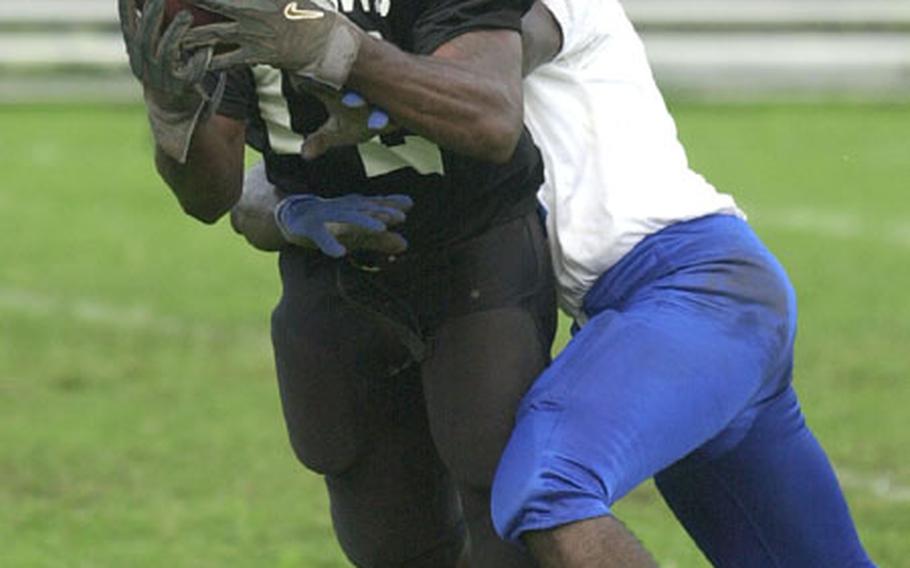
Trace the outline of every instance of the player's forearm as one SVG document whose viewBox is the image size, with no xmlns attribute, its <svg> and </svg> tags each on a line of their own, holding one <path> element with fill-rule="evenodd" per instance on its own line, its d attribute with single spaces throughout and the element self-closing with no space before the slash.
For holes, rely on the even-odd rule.
<svg viewBox="0 0 910 568">
<path fill-rule="evenodd" d="M 370 38 L 364 42 L 349 77 L 348 86 L 363 93 L 371 102 L 387 110 L 397 124 L 423 136 L 450 150 L 494 162 L 505 162 L 511 157 L 522 131 L 521 54 L 521 35 L 508 31 L 483 31 L 465 34 L 445 44 L 432 56 L 417 56 L 405 53 L 389 43 Z"/>
<path fill-rule="evenodd" d="M 181 164 L 163 152 L 160 148 L 156 148 L 156 164 L 159 174 L 171 188 L 184 211 L 189 215 L 205 223 L 213 223 L 227 213 L 240 197 L 243 181 L 243 130 L 241 124 L 222 117 L 216 116 L 197 127 L 193 137 L 186 163 Z"/>
</svg>

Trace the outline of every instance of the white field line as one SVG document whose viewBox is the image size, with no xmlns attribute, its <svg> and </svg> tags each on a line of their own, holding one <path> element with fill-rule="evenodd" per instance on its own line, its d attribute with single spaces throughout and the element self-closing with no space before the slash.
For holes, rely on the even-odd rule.
<svg viewBox="0 0 910 568">
<path fill-rule="evenodd" d="M 857 214 L 851 212 L 826 210 L 804 207 L 781 209 L 758 209 L 750 213 L 750 220 L 758 227 L 762 227 L 806 233 L 827 237 L 846 240 L 861 240 L 903 248 L 910 249 L 910 219 L 903 221 L 894 221 L 868 220 Z"/>
<path fill-rule="evenodd" d="M 845 468 L 836 468 L 838 478 L 842 486 L 849 491 L 853 490 L 865 493 L 887 502 L 896 503 L 910 503 L 910 486 L 896 482 L 889 474 L 861 472 Z"/>
<path fill-rule="evenodd" d="M 125 332 L 144 332 L 168 336 L 192 337 L 201 339 L 218 338 L 234 335 L 247 339 L 258 337 L 264 342 L 267 338 L 267 331 L 264 326 L 261 330 L 250 327 L 220 326 L 208 323 L 193 322 L 185 319 L 157 313 L 151 307 L 138 305 L 132 306 L 121 306 L 85 298 L 72 299 L 62 298 L 20 289 L 0 287 L 0 310 L 41 317 L 65 318 L 89 324 Z"/>
</svg>

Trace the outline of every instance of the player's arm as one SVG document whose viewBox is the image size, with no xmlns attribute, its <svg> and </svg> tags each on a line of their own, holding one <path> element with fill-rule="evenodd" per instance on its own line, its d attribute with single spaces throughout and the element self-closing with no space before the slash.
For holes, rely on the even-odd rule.
<svg viewBox="0 0 910 568">
<path fill-rule="evenodd" d="M 521 77 L 557 56 L 562 44 L 561 30 L 550 11 L 538 0 L 522 19 L 522 34 L 506 31 L 485 31 L 465 33 L 438 48 L 431 57 L 420 57 L 403 52 L 392 44 L 371 38 L 362 44 L 350 72 L 346 85 L 361 93 L 373 104 L 385 109 L 397 123 L 450 149 L 496 161 L 505 161 L 510 158 L 523 128 Z"/>
<path fill-rule="evenodd" d="M 187 213 L 209 224 L 227 212 L 240 195 L 242 184 L 244 124 L 237 121 L 213 115 L 220 102 L 226 83 L 217 80 L 213 89 L 205 90 L 202 85 L 212 53 L 211 49 L 199 50 L 185 58 L 180 46 L 183 38 L 192 25 L 192 18 L 186 11 L 179 14 L 169 23 L 165 23 L 165 0 L 145 0 L 140 4 L 135 0 L 118 0 L 120 22 L 131 70 L 142 85 L 151 129 L 156 145 L 156 164 L 161 175 L 172 189 Z"/>
<path fill-rule="evenodd" d="M 373 103 L 385 109 L 396 123 L 433 141 L 445 148 L 468 155 L 496 162 L 505 162 L 511 157 L 522 131 L 523 115 L 521 81 L 521 36 L 517 32 L 505 30 L 467 32 L 442 45 L 430 56 L 417 56 L 403 52 L 391 43 L 366 37 L 351 70 L 347 85 L 361 93 Z"/>
<path fill-rule="evenodd" d="M 334 87 L 349 86 L 388 111 L 396 123 L 428 138 L 447 149 L 484 159 L 501 162 L 510 159 L 522 131 L 521 36 L 516 29 L 486 29 L 482 31 L 468 31 L 444 43 L 428 56 L 405 53 L 392 44 L 369 36 L 341 14 L 309 0 L 289 4 L 281 0 L 189 0 L 196 6 L 222 14 L 232 21 L 197 27 L 188 32 L 184 48 L 191 50 L 218 47 L 236 47 L 230 51 L 218 50 L 209 68 L 224 69 L 238 65 L 269 64 Z"/>
<path fill-rule="evenodd" d="M 172 190 L 184 211 L 193 217 L 205 223 L 214 223 L 230 210 L 240 197 L 243 185 L 244 165 L 245 127 L 243 122 L 220 115 L 215 115 L 195 128 L 185 162 L 181 163 L 157 145 L 155 159 L 158 172 Z"/>
<path fill-rule="evenodd" d="M 329 113 L 329 119 L 318 131 L 307 136 L 303 149 L 304 157 L 310 159 L 318 157 L 332 148 L 362 143 L 392 127 L 387 113 L 372 101 L 368 103 L 358 94 L 349 91 L 342 98 L 338 92 L 314 82 L 306 82 L 297 85 L 320 98 L 325 103 Z M 538 67 L 552 60 L 559 52 L 562 46 L 562 32 L 554 17 L 542 2 L 536 2 L 522 20 L 522 60 L 523 74 L 527 75 Z M 453 114 L 444 114 L 436 118 L 443 121 L 455 122 L 456 127 L 465 124 L 465 119 L 455 119 Z"/>
</svg>

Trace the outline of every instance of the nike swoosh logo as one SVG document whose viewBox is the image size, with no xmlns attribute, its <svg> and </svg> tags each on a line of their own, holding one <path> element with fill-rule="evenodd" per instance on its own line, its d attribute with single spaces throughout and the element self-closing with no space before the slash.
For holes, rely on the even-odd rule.
<svg viewBox="0 0 910 568">
<path fill-rule="evenodd" d="M 313 20 L 323 18 L 325 14 L 323 11 L 317 10 L 300 9 L 297 2 L 289 2 L 284 9 L 284 15 L 286 19 L 294 21 L 297 20 Z"/>
</svg>

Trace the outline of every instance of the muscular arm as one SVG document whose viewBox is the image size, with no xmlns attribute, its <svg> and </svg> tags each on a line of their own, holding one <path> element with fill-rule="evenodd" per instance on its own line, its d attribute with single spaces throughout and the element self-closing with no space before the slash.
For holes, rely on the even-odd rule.
<svg viewBox="0 0 910 568">
<path fill-rule="evenodd" d="M 509 31 L 486 31 L 466 33 L 441 46 L 431 57 L 414 56 L 402 52 L 389 43 L 373 40 L 366 41 L 353 67 L 347 85 L 361 92 L 373 103 L 388 110 L 396 122 L 448 148 L 480 158 L 501 162 L 510 158 L 522 129 L 522 108 L 521 77 L 554 58 L 561 48 L 562 38 L 558 23 L 540 1 L 522 18 L 522 36 Z"/>
<path fill-rule="evenodd" d="M 207 121 L 197 127 L 193 137 L 186 163 L 182 165 L 156 147 L 156 164 L 158 172 L 170 187 L 186 213 L 205 223 L 213 223 L 230 210 L 240 197 L 243 181 L 245 126 L 242 122 L 215 114 Z"/>
<path fill-rule="evenodd" d="M 350 74 L 347 86 L 360 92 L 373 103 L 386 109 L 397 123 L 453 151 L 496 162 L 506 162 L 511 157 L 522 131 L 521 50 L 521 36 L 514 31 L 497 30 L 468 32 L 442 45 L 430 56 L 417 56 L 403 52 L 390 43 L 370 38 L 365 39 Z"/>
</svg>

